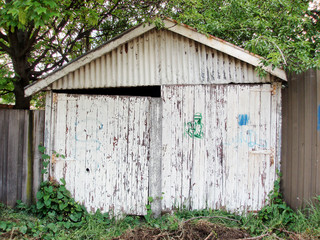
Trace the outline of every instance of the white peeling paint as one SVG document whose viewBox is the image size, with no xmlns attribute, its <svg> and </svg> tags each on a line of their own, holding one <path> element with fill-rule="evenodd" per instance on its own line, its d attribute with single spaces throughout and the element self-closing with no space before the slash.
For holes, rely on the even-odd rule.
<svg viewBox="0 0 320 240">
<path fill-rule="evenodd" d="M 281 111 L 280 100 L 280 85 L 276 90 L 276 94 L 272 95 L 271 84 L 263 85 L 243 85 L 169 86 L 163 87 L 162 94 L 163 101 L 162 144 L 162 191 L 164 192 L 162 204 L 162 210 L 170 210 L 176 207 L 186 207 L 190 209 L 216 208 L 224 208 L 228 210 L 238 212 L 259 210 L 264 206 L 267 195 L 273 188 L 273 183 L 276 178 L 275 169 L 279 167 L 278 142 L 280 131 L 280 125 L 275 120 Z M 192 138 L 188 134 L 193 127 L 196 133 L 195 121 L 201 113 L 202 134 Z"/>
<path fill-rule="evenodd" d="M 66 156 L 66 160 L 57 158 L 51 165 L 51 173 L 56 179 L 65 178 L 69 189 L 76 200 L 84 204 L 91 212 L 100 209 L 104 212 L 111 212 L 117 215 L 124 214 L 145 215 L 149 196 L 156 200 L 152 207 L 158 214 L 162 211 L 170 211 L 177 207 L 185 207 L 189 209 L 220 208 L 235 212 L 256 211 L 262 208 L 276 178 L 276 170 L 280 164 L 281 84 L 275 83 L 273 88 L 271 84 L 255 85 L 190 85 L 162 86 L 161 99 L 152 99 L 148 97 L 133 97 L 54 94 L 48 99 L 46 114 L 52 120 L 46 119 L 46 132 L 48 149 L 56 151 Z"/>
<path fill-rule="evenodd" d="M 148 199 L 148 175 L 150 122 L 149 117 L 150 99 L 135 97 L 116 97 L 57 94 L 57 101 L 53 109 L 54 128 L 51 136 L 53 143 L 52 149 L 66 156 L 66 159 L 56 158 L 51 173 L 55 179 L 65 178 L 68 188 L 77 201 L 83 203 L 90 212 L 99 209 L 105 212 L 109 211 L 117 215 L 122 213 L 138 215 L 146 214 L 146 206 Z"/>
</svg>

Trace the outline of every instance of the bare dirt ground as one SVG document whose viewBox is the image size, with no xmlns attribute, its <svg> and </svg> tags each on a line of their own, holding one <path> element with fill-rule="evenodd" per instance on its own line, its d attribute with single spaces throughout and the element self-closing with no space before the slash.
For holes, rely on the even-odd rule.
<svg viewBox="0 0 320 240">
<path fill-rule="evenodd" d="M 138 228 L 129 230 L 124 234 L 119 237 L 112 239 L 115 240 L 144 240 L 142 239 L 159 240 L 169 239 L 176 240 L 213 240 L 217 239 L 221 240 L 234 239 L 245 239 L 250 238 L 250 235 L 243 230 L 231 228 L 218 224 L 211 223 L 207 221 L 201 220 L 195 223 L 189 222 L 185 223 L 176 230 L 174 231 L 161 230 L 156 228 Z"/>
</svg>

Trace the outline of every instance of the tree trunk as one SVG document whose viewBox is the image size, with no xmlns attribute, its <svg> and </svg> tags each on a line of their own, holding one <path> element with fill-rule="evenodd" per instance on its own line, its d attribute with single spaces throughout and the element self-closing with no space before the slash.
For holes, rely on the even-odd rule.
<svg viewBox="0 0 320 240">
<path fill-rule="evenodd" d="M 14 31 L 8 33 L 8 36 L 10 44 L 10 51 L 9 53 L 11 58 L 15 74 L 15 78 L 13 81 L 14 86 L 15 104 L 15 109 L 30 109 L 30 103 L 31 97 L 24 97 L 24 89 L 30 82 L 30 76 L 31 78 L 30 72 L 31 68 L 28 59 L 30 56 L 31 47 L 29 48 L 25 48 L 28 44 L 30 32 L 15 28 Z"/>
<path fill-rule="evenodd" d="M 15 104 L 14 108 L 17 109 L 30 109 L 30 103 L 31 97 L 25 97 L 24 94 L 24 87 L 25 87 L 22 80 L 17 80 L 19 81 L 14 82 L 14 90 L 15 100 Z"/>
</svg>

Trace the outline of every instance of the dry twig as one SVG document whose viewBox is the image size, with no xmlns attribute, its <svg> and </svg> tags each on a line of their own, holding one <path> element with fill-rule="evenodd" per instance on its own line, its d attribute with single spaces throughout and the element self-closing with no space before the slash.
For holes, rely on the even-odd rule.
<svg viewBox="0 0 320 240">
<path fill-rule="evenodd" d="M 228 220 L 232 221 L 241 222 L 235 219 L 232 219 L 227 217 L 219 216 L 200 216 L 198 217 L 194 217 L 187 220 L 182 223 L 184 224 L 191 221 L 198 219 L 202 219 L 204 218 L 211 219 L 216 218 Z"/>
<path fill-rule="evenodd" d="M 214 235 L 215 232 L 212 231 L 204 240 L 209 240 L 212 235 Z"/>
</svg>

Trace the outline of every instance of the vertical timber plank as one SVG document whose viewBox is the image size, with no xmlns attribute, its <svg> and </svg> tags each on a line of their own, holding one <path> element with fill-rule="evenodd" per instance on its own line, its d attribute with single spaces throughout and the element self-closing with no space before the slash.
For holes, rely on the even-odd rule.
<svg viewBox="0 0 320 240">
<path fill-rule="evenodd" d="M 33 139 L 33 147 L 32 151 L 33 155 L 33 161 L 32 170 L 33 174 L 32 191 L 32 201 L 35 202 L 36 198 L 36 193 L 38 192 L 42 178 L 41 170 L 42 168 L 41 159 L 41 155 L 38 149 L 39 144 L 40 145 L 44 145 L 44 139 L 45 117 L 45 111 L 42 110 L 38 111 L 34 111 L 33 114 L 33 131 L 32 135 Z"/>
<path fill-rule="evenodd" d="M 9 137 L 8 126 L 10 121 L 9 114 L 9 110 L 0 110 L 0 122 L 2 123 L 0 126 L 0 156 L 0 202 L 7 204 L 7 170 L 8 160 L 7 162 L 8 154 L 8 141 Z"/>
<path fill-rule="evenodd" d="M 149 173 L 149 196 L 152 197 L 153 201 L 151 205 L 151 209 L 155 216 L 156 217 L 160 216 L 161 212 L 161 199 L 162 195 L 161 186 L 161 152 L 158 147 L 161 146 L 162 142 L 161 136 L 162 130 L 162 124 L 161 120 L 162 114 L 161 99 L 151 98 L 151 116 L 150 123 L 151 121 L 150 142 L 150 150 Z"/>
<path fill-rule="evenodd" d="M 18 193 L 17 192 L 18 178 L 17 174 L 18 166 L 18 162 L 19 152 L 17 151 L 19 148 L 19 136 L 20 132 L 19 125 L 19 112 L 18 110 L 14 110 L 9 112 L 9 118 L 10 120 L 8 126 L 9 139 L 8 140 L 8 155 L 7 160 L 8 158 L 7 173 L 7 203 L 10 207 L 15 205 Z"/>
</svg>

